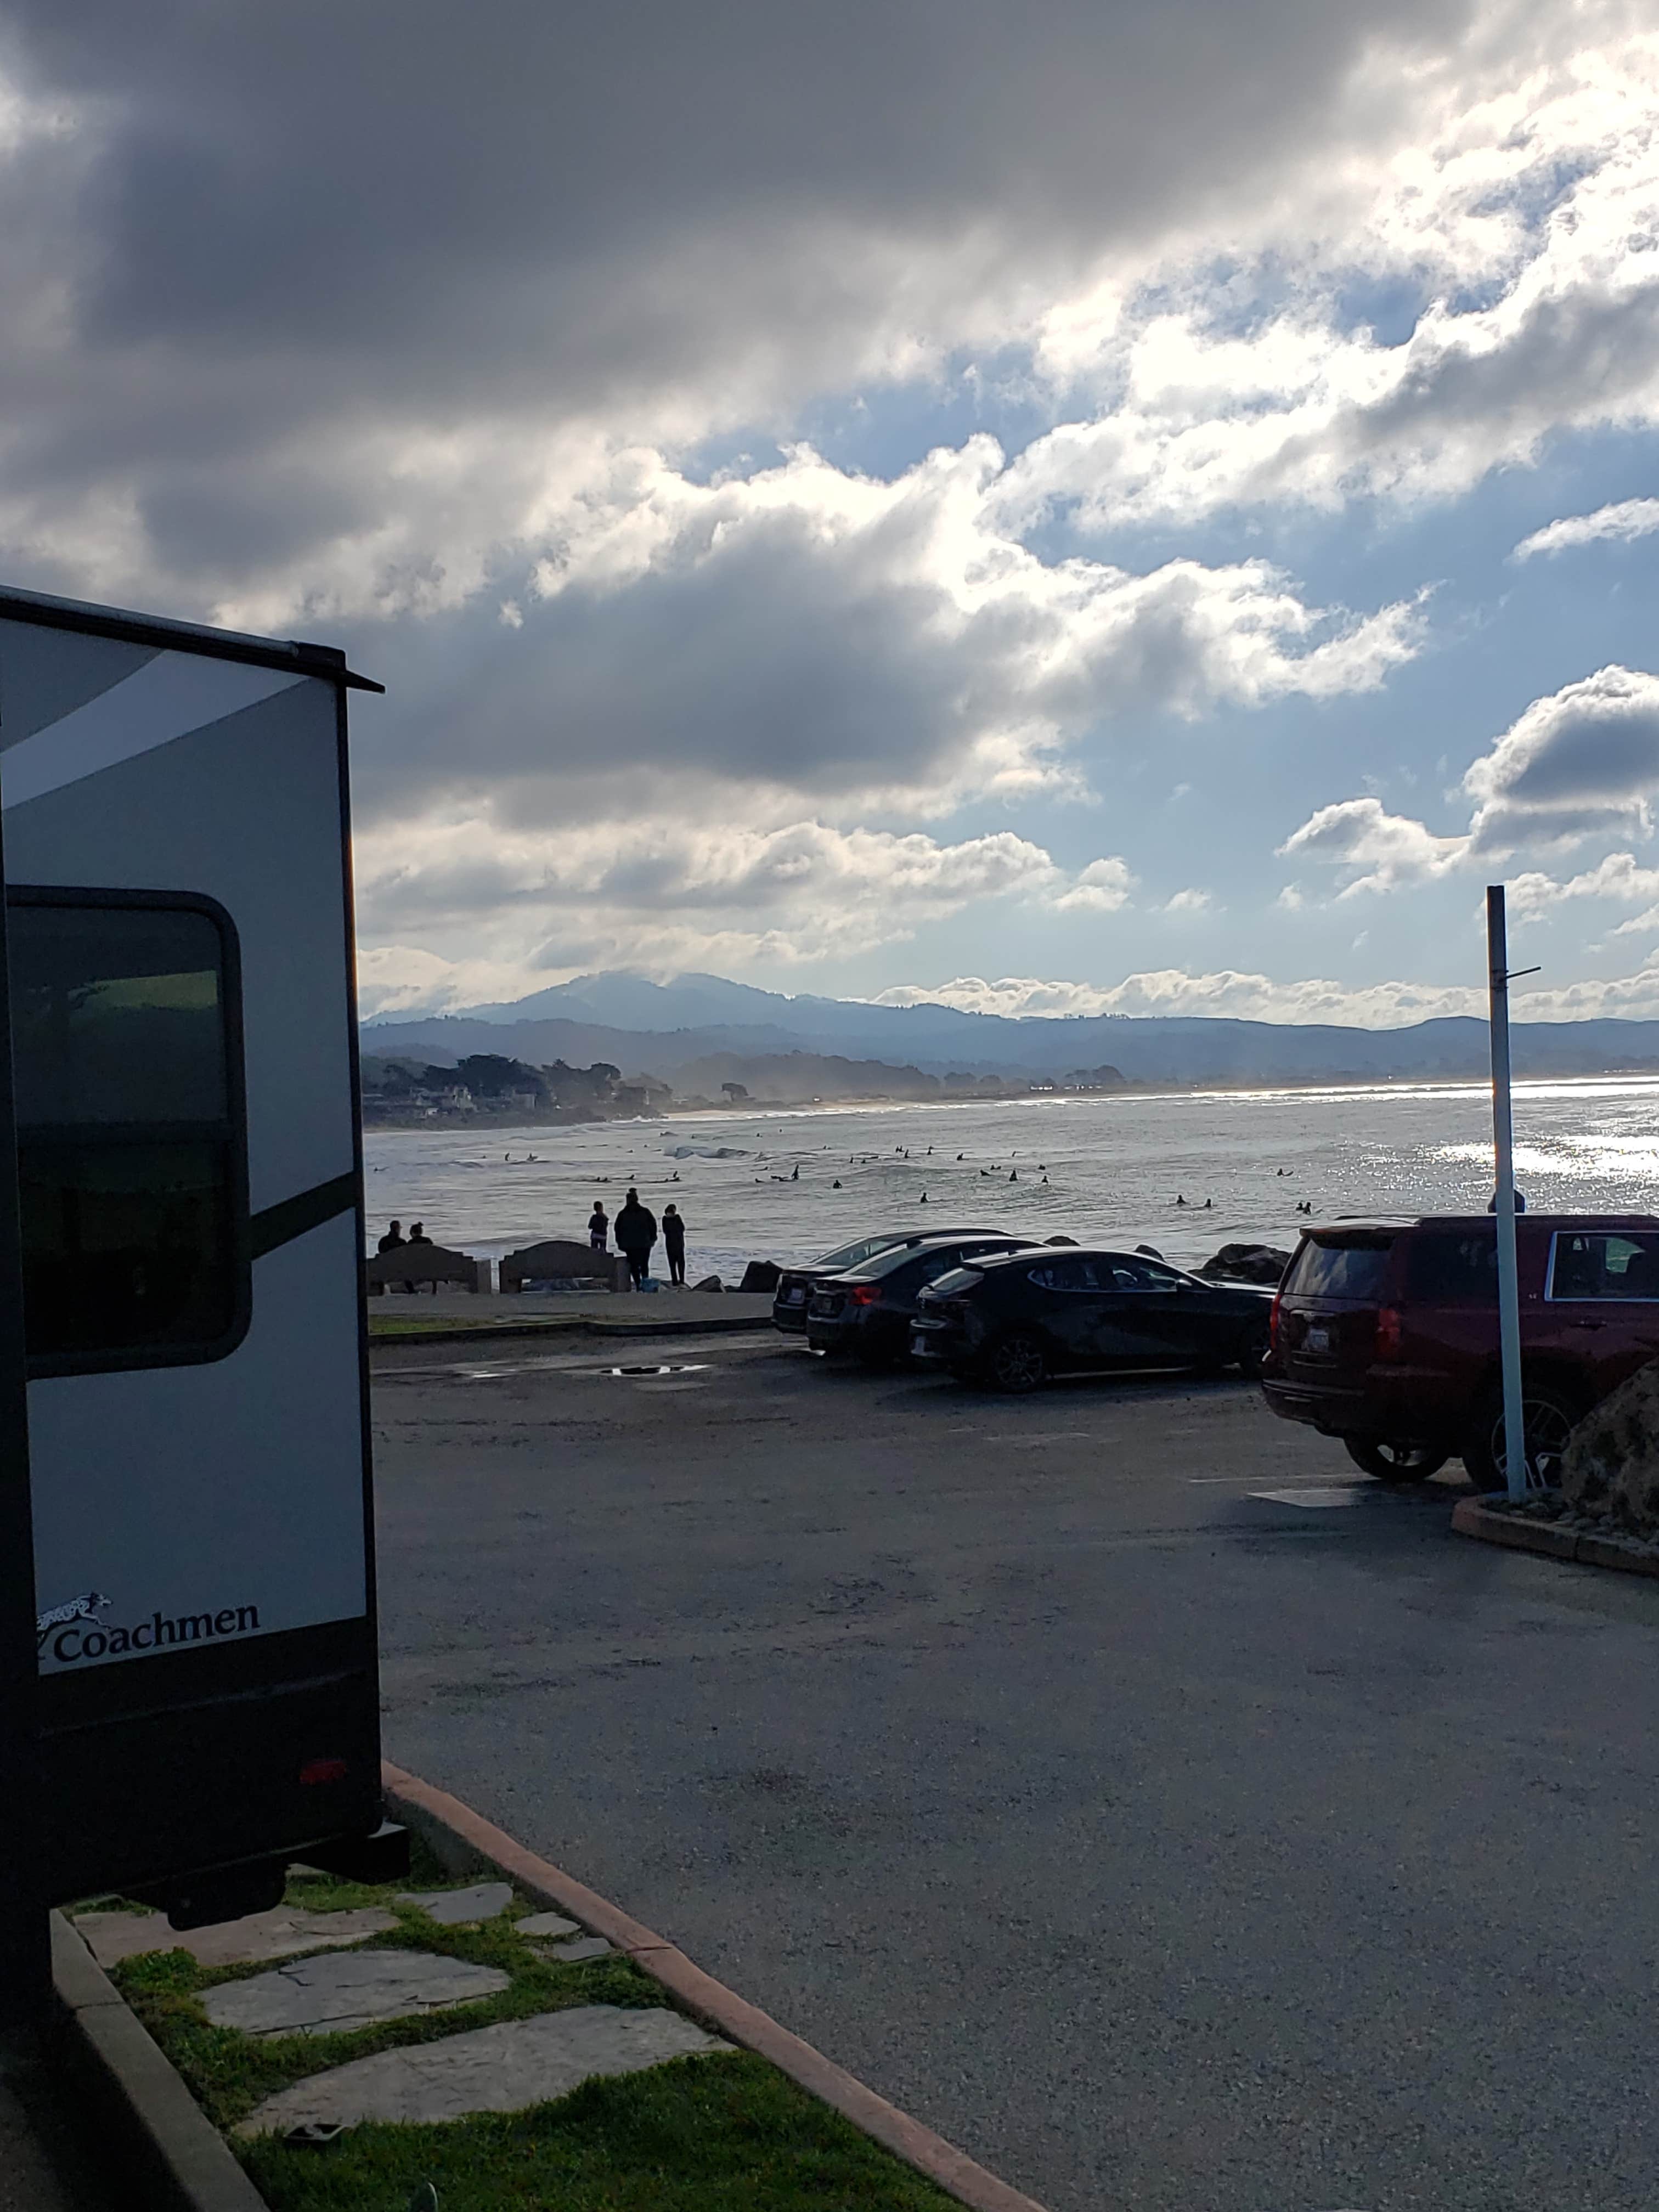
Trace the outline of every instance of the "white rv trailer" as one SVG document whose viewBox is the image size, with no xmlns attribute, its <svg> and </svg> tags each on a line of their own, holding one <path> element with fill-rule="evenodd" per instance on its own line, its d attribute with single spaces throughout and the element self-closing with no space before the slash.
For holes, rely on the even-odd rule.
<svg viewBox="0 0 1659 2212">
<path fill-rule="evenodd" d="M 344 1867 L 380 1820 L 377 1673 L 361 1261 L 364 1250 L 346 767 L 346 691 L 375 690 L 331 648 L 244 636 L 0 590 L 0 753 L 33 1510 L 43 1886 L 58 1900 L 111 1887 L 155 1896 L 183 1925 L 275 1901 L 285 1857 L 309 1847 Z"/>
</svg>

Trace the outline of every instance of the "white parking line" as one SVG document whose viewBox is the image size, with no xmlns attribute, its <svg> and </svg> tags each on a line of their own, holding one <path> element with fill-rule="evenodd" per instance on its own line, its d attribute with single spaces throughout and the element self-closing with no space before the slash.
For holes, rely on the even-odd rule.
<svg viewBox="0 0 1659 2212">
<path fill-rule="evenodd" d="M 1250 1498 L 1298 1507 L 1306 1510 L 1328 1510 L 1355 1504 L 1363 1492 L 1376 1486 L 1366 1482 L 1338 1486 L 1307 1486 L 1272 1490 L 1255 1490 L 1246 1493 Z"/>
</svg>

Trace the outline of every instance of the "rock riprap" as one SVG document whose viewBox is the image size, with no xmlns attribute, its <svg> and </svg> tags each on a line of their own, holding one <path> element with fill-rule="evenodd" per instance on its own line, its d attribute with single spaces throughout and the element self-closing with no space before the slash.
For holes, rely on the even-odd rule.
<svg viewBox="0 0 1659 2212">
<path fill-rule="evenodd" d="M 1570 1436 L 1561 1461 L 1560 1486 L 1565 1503 L 1578 1511 L 1604 1519 L 1618 1528 L 1646 1537 L 1659 1534 L 1659 1361 L 1642 1368 L 1579 1421 Z"/>
<path fill-rule="evenodd" d="M 74 1923 L 102 1966 L 149 1953 L 183 1949 L 208 1968 L 251 1963 L 359 1942 L 397 1926 L 396 1916 L 375 1907 L 319 1913 L 283 1906 L 222 1923 L 184 1931 L 172 1929 L 163 1914 L 106 1911 L 74 1915 Z"/>
<path fill-rule="evenodd" d="M 479 2112 L 508 2112 L 564 2096 L 588 2077 L 640 2072 L 674 2058 L 732 2048 L 669 2010 L 598 2006 L 574 2008 L 459 2033 L 441 2040 L 375 2054 L 293 2085 L 266 2100 L 235 2130 L 241 2136 L 280 2132 L 307 2124 L 434 2123 Z"/>
<path fill-rule="evenodd" d="M 357 2029 L 382 2021 L 445 2010 L 497 1994 L 509 1985 L 509 1976 L 501 1971 L 423 1952 L 380 1950 L 356 1953 L 337 1952 L 300 1960 L 270 1972 L 219 1986 L 204 1993 L 203 2006 L 212 2024 L 257 2037 L 325 2034 Z"/>
<path fill-rule="evenodd" d="M 1294 1255 L 1279 1248 L 1256 1244 L 1232 1243 L 1223 1246 L 1215 1255 L 1195 1271 L 1204 1279 L 1220 1282 L 1239 1282 L 1267 1287 L 1277 1287 Z"/>
<path fill-rule="evenodd" d="M 476 1926 L 507 1910 L 514 1899 L 511 1885 L 504 1881 L 477 1884 L 466 1888 L 419 1893 L 399 1893 L 397 1902 L 418 1907 L 439 1925 L 452 1927 Z"/>
</svg>

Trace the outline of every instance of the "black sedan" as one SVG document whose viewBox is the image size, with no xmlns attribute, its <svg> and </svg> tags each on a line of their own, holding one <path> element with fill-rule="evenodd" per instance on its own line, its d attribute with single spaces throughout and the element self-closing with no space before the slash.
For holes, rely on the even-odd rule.
<svg viewBox="0 0 1659 2212">
<path fill-rule="evenodd" d="M 806 1327 L 810 1347 L 830 1356 L 850 1354 L 873 1369 L 889 1365 L 907 1354 L 919 1296 L 928 1284 L 960 1268 L 964 1261 L 1028 1248 L 1028 1241 L 1003 1234 L 961 1231 L 913 1237 L 817 1285 L 809 1300 Z"/>
<path fill-rule="evenodd" d="M 949 1224 L 936 1231 L 895 1230 L 860 1237 L 835 1249 L 807 1266 L 784 1269 L 775 1286 L 772 1318 L 775 1327 L 790 1333 L 805 1334 L 807 1306 L 813 1290 L 824 1279 L 904 1243 L 919 1244 L 929 1233 L 963 1236 L 1000 1233 L 950 1228 Z"/>
<path fill-rule="evenodd" d="M 938 1279 L 920 1296 L 910 1342 L 914 1357 L 1009 1392 L 1030 1392 L 1054 1374 L 1089 1370 L 1192 1368 L 1216 1371 L 1232 1364 L 1253 1375 L 1267 1349 L 1273 1292 L 1256 1286 L 1212 1284 L 1141 1255 L 1106 1250 L 1024 1251 L 977 1261 Z"/>
</svg>

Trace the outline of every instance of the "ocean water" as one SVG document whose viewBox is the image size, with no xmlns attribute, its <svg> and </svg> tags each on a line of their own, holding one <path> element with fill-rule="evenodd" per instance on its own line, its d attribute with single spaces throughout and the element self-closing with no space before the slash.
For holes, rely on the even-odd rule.
<svg viewBox="0 0 1659 2212">
<path fill-rule="evenodd" d="M 1233 1240 L 1294 1246 L 1305 1199 L 1321 1220 L 1357 1212 L 1484 1208 L 1492 1188 L 1490 1093 L 1478 1085 L 1389 1086 L 1304 1091 L 1104 1096 L 983 1103 L 732 1112 L 576 1127 L 368 1132 L 365 1143 L 371 1239 L 390 1218 L 422 1220 L 434 1242 L 495 1256 L 547 1236 L 580 1237 L 596 1195 L 613 1218 L 631 1182 L 656 1214 L 672 1199 L 687 1221 L 690 1279 L 714 1271 L 731 1280 L 750 1258 L 807 1261 L 846 1239 L 883 1227 L 983 1227 L 1031 1236 L 1155 1246 L 1176 1263 L 1194 1265 Z M 1659 1081 L 1613 1079 L 1518 1085 L 1515 1099 L 1517 1182 L 1534 1210 L 1659 1210 Z"/>
</svg>

